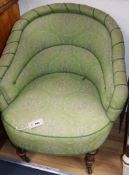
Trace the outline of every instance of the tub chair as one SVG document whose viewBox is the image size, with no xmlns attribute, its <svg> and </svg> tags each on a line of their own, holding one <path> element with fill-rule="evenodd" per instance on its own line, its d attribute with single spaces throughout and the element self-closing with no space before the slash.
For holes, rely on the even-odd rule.
<svg viewBox="0 0 129 175">
<path fill-rule="evenodd" d="M 73 156 L 86 154 L 85 159 L 89 174 L 92 174 L 92 165 L 94 160 L 94 156 L 99 147 L 103 144 L 110 132 L 112 127 L 122 110 L 128 94 L 127 89 L 127 80 L 125 72 L 124 53 L 124 44 L 122 34 L 118 25 L 109 15 L 101 11 L 91 7 L 83 5 L 67 3 L 61 3 L 44 6 L 36 8 L 28 12 L 19 19 L 15 24 L 8 39 L 0 60 L 0 106 L 2 114 L 1 118 L 5 129 L 10 140 L 17 148 L 19 155 L 27 161 L 29 161 L 26 156 L 25 150 L 54 155 L 65 156 Z M 36 127 L 28 127 L 37 120 Z"/>
</svg>

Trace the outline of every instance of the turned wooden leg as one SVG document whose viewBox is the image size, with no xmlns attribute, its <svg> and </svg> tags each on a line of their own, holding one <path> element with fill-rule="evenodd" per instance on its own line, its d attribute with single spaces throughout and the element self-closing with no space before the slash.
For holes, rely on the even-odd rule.
<svg viewBox="0 0 129 175">
<path fill-rule="evenodd" d="M 29 156 L 28 158 L 26 155 L 26 151 L 24 149 L 20 148 L 16 148 L 16 152 L 19 157 L 24 161 L 28 163 L 30 162 Z"/>
<path fill-rule="evenodd" d="M 93 151 L 95 152 L 88 153 L 86 154 L 85 159 L 87 169 L 88 173 L 88 174 L 92 174 L 92 167 L 95 160 L 95 156 L 97 151 Z"/>
</svg>

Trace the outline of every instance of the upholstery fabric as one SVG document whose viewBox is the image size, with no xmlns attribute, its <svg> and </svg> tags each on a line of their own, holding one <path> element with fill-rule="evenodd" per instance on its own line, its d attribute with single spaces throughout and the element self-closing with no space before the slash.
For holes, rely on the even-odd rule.
<svg viewBox="0 0 129 175">
<path fill-rule="evenodd" d="M 92 83 L 88 80 L 83 80 L 83 77 L 78 75 L 67 73 L 53 73 L 39 78 L 30 83 L 10 105 L 3 113 L 4 118 L 3 119 L 7 126 L 12 130 L 16 130 L 16 127 L 22 131 L 25 135 L 37 136 L 42 135 L 39 141 L 36 141 L 37 145 L 36 149 L 40 151 L 41 149 L 40 140 L 45 138 L 43 137 L 56 138 L 54 137 L 64 138 L 64 145 L 62 149 L 65 150 L 65 145 L 69 142 L 69 138 L 74 138 L 87 137 L 94 137 L 91 135 L 98 134 L 98 140 L 102 135 L 105 129 L 108 130 L 111 126 L 110 120 L 108 119 L 104 110 L 97 90 Z M 26 128 L 29 122 L 37 119 L 38 118 L 42 118 L 45 123 L 41 126 L 31 130 L 27 128 L 22 130 L 22 128 Z M 17 135 L 13 134 L 12 142 L 15 143 L 15 139 L 16 141 L 21 144 L 21 137 L 17 137 Z M 85 147 L 80 149 L 86 150 L 90 148 L 94 149 L 95 145 L 91 142 L 89 148 L 84 145 L 82 146 Z M 22 138 L 23 148 L 26 141 Z M 34 145 L 30 140 L 29 146 Z M 73 151 L 71 154 L 76 154 L 78 153 Z M 61 154 L 66 154 L 63 150 Z M 51 143 L 49 149 L 51 151 Z M 99 122 L 96 126 L 96 124 L 99 120 Z M 98 142 L 99 145 L 102 142 Z M 84 141 L 88 144 L 86 140 Z"/>
<path fill-rule="evenodd" d="M 91 134 L 104 127 L 109 121 L 103 108 L 97 90 L 91 82 L 77 75 L 66 73 L 57 73 L 44 76 L 35 80 L 26 87 L 16 99 L 10 105 L 3 113 L 4 119 L 6 122 L 11 124 L 15 129 L 16 127 L 21 128 L 25 128 L 28 122 L 36 119 L 37 118 L 43 118 L 44 122 L 44 125 L 40 127 L 33 130 L 28 129 L 28 132 L 39 134 L 42 133 L 45 135 L 63 137 L 69 137 L 74 136 L 74 137 L 82 135 L 87 135 Z M 25 111 L 27 111 L 27 117 L 26 117 Z M 22 118 L 22 122 L 18 118 Z M 96 126 L 97 120 L 99 122 Z M 95 114 L 97 114 L 95 118 Z"/>
<path fill-rule="evenodd" d="M 97 9 L 83 5 L 66 3 L 62 4 L 54 4 L 37 8 L 30 11 L 25 14 L 21 18 L 14 26 L 0 60 L 0 106 L 2 113 L 2 119 L 6 130 L 13 143 L 17 145 L 30 150 L 42 152 L 50 154 L 71 155 L 79 154 L 97 149 L 104 142 L 110 131 L 113 123 L 117 118 L 122 110 L 128 94 L 127 82 L 125 70 L 124 53 L 124 43 L 122 34 L 120 29 L 116 22 L 107 14 Z M 15 126 L 21 127 L 25 127 L 26 123 L 36 118 L 44 118 L 44 126 L 31 130 L 17 131 Z M 48 144 L 53 145 L 51 149 Z"/>
</svg>

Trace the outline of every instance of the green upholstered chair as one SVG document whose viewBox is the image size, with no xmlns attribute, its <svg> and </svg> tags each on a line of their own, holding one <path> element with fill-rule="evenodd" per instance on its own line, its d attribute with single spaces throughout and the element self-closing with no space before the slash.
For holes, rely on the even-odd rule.
<svg viewBox="0 0 129 175">
<path fill-rule="evenodd" d="M 14 26 L 9 37 L 0 61 L 0 104 L 2 115 L 2 121 L 9 138 L 14 145 L 22 150 L 26 150 L 48 154 L 65 156 L 78 155 L 86 153 L 86 164 L 88 168 L 89 174 L 92 172 L 91 167 L 95 152 L 104 142 L 109 134 L 114 123 L 121 112 L 127 97 L 127 83 L 125 71 L 124 54 L 124 44 L 122 34 L 118 25 L 109 15 L 99 10 L 83 5 L 65 3 L 67 4 L 54 4 L 36 8 L 26 13 Z M 32 129 L 28 128 L 28 122 L 43 118 L 43 125 Z"/>
</svg>

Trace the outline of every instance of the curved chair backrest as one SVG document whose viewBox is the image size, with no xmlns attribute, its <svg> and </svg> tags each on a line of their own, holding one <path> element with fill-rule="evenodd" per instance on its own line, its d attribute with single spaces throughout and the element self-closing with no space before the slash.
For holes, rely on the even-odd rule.
<svg viewBox="0 0 129 175">
<path fill-rule="evenodd" d="M 2 102 L 2 109 L 13 101 L 23 88 L 32 81 L 37 78 L 44 75 L 57 72 L 68 72 L 78 74 L 82 76 L 82 80 L 86 78 L 90 80 L 95 85 L 99 92 L 102 103 L 108 114 L 114 115 L 118 114 L 123 106 L 127 92 L 124 59 L 124 47 L 123 38 L 120 29 L 114 20 L 107 14 L 99 10 L 87 6 L 75 4 L 55 4 L 37 8 L 30 11 L 21 17 L 21 18 L 14 26 L 5 48 L 0 62 L 1 70 L 1 81 L 0 86 L 1 90 L 1 94 L 0 98 Z M 119 95 L 121 95 L 120 99 L 119 101 Z"/>
</svg>

